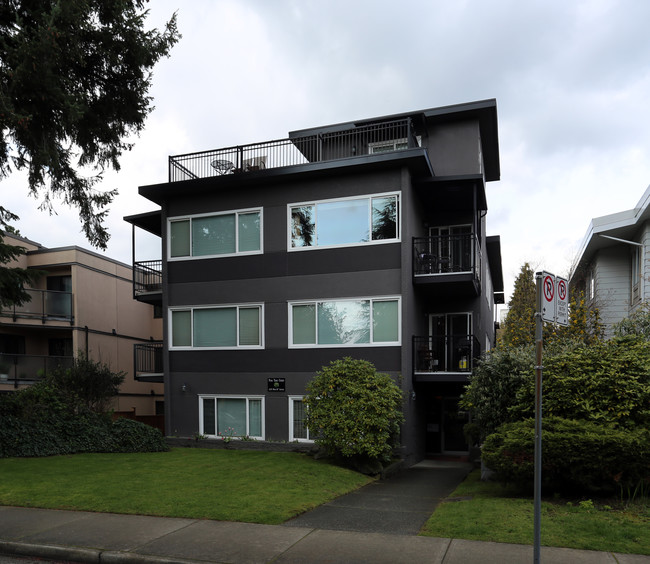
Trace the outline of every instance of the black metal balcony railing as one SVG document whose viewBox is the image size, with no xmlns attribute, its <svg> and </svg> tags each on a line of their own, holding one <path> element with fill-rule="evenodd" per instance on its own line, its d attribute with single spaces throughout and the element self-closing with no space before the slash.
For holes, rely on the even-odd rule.
<svg viewBox="0 0 650 564">
<path fill-rule="evenodd" d="M 72 368 L 75 359 L 71 356 L 28 355 L 24 354 L 4 354 L 0 353 L 0 383 L 8 381 L 13 383 L 36 381 L 40 380 L 48 373 L 58 368 Z"/>
<path fill-rule="evenodd" d="M 149 261 L 143 261 L 135 262 L 133 269 L 133 284 L 134 296 L 155 292 L 162 292 L 162 260 L 151 260 Z"/>
<path fill-rule="evenodd" d="M 474 233 L 413 238 L 413 258 L 414 272 L 415 276 L 455 273 L 474 273 L 476 277 L 480 275 L 480 266 L 481 256 L 478 238 Z"/>
<path fill-rule="evenodd" d="M 401 150 L 419 146 L 411 119 L 402 119 L 393 121 L 371 124 L 340 131 L 302 137 L 276 140 L 169 157 L 169 182 L 200 178 L 204 178 L 259 170 L 341 159 L 371 154 Z"/>
<path fill-rule="evenodd" d="M 415 373 L 426 373 L 441 372 L 458 373 L 471 372 L 475 364 L 476 359 L 480 356 L 480 346 L 475 336 L 471 335 L 444 335 L 442 336 L 430 336 L 426 337 L 418 336 L 413 336 L 413 364 Z"/>
<path fill-rule="evenodd" d="M 163 343 L 158 341 L 151 341 L 153 342 L 142 344 L 134 344 L 134 363 L 136 378 L 138 374 L 163 374 Z"/>
<path fill-rule="evenodd" d="M 73 294 L 69 292 L 47 290 L 29 289 L 25 290 L 31 297 L 31 301 L 19 306 L 16 305 L 4 308 L 0 311 L 0 315 L 13 317 L 14 321 L 18 318 L 30 318 L 41 319 L 43 323 L 49 320 L 63 320 L 72 323 L 74 318 L 73 313 Z"/>
</svg>

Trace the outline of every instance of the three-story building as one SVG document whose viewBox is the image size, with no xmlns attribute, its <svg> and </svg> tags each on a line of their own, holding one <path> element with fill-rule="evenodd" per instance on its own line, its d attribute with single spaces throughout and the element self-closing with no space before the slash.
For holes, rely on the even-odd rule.
<svg viewBox="0 0 650 564">
<path fill-rule="evenodd" d="M 405 423 L 401 435 L 402 455 L 413 460 L 430 453 L 467 452 L 462 427 L 468 416 L 458 408 L 458 399 L 479 355 L 493 344 L 495 335 L 495 302 L 504 301 L 499 236 L 486 236 L 486 183 L 500 178 L 496 101 L 489 100 L 290 132 L 288 139 L 169 157 L 169 183 L 139 187 L 140 194 L 160 206 L 160 211 L 125 218 L 133 226 L 161 236 L 162 261 L 135 264 L 136 298 L 163 306 L 165 328 L 161 356 L 165 386 L 167 434 L 182 436 L 198 433 L 215 438 L 233 433 L 261 440 L 310 441 L 310 431 L 303 425 L 305 388 L 316 372 L 333 360 L 347 356 L 370 360 L 380 372 L 389 373 L 403 390 Z"/>
</svg>

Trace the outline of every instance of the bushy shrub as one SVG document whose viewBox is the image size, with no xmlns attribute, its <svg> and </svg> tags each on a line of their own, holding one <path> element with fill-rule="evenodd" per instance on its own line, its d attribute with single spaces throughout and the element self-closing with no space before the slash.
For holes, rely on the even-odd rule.
<svg viewBox="0 0 650 564">
<path fill-rule="evenodd" d="M 650 433 L 647 429 L 623 430 L 615 428 L 610 425 L 551 417 L 544 419 L 542 429 L 542 486 L 549 491 L 570 492 L 594 492 L 611 493 L 620 488 L 633 487 L 650 479 Z M 482 452 L 483 461 L 495 474 L 496 479 L 505 483 L 513 483 L 526 487 L 532 487 L 534 476 L 534 419 L 504 424 L 486 439 Z"/>
<path fill-rule="evenodd" d="M 161 432 L 157 429 L 140 422 L 131 420 L 124 418 L 120 418 L 113 422 L 111 427 L 113 446 L 113 452 L 158 452 L 167 451 L 168 447 Z"/>
<path fill-rule="evenodd" d="M 543 379 L 543 414 L 561 417 L 584 420 L 629 428 L 650 426 L 650 341 L 636 336 L 614 338 L 588 346 L 582 346 L 545 356 Z M 524 379 L 505 421 L 534 417 L 534 402 L 535 392 L 533 378 Z"/>
<path fill-rule="evenodd" d="M 364 457 L 372 461 L 389 461 L 399 434 L 399 426 L 403 419 L 402 410 L 402 392 L 389 375 L 378 373 L 372 363 L 347 357 L 333 362 L 323 368 L 307 386 L 308 396 L 304 399 L 307 406 L 307 425 L 317 444 L 325 448 L 330 455 L 346 458 Z"/>
<path fill-rule="evenodd" d="M 46 456 L 87 452 L 154 452 L 168 449 L 161 432 L 156 429 L 138 422 L 120 419 L 113 423 L 109 415 L 91 410 L 101 404 L 98 394 L 87 394 L 88 390 L 98 390 L 91 385 L 81 395 L 77 395 L 71 386 L 73 379 L 64 381 L 59 387 L 61 380 L 57 378 L 47 378 L 29 387 L 15 392 L 0 395 L 0 457 L 27 457 Z M 98 398 L 98 402 L 88 400 L 92 397 Z"/>
<path fill-rule="evenodd" d="M 117 395 L 126 375 L 123 371 L 115 372 L 107 365 L 101 362 L 90 359 L 80 351 L 71 368 L 59 367 L 46 376 L 46 380 L 66 398 L 66 403 L 71 406 L 78 405 L 99 413 L 106 412 L 113 397 Z"/>
<path fill-rule="evenodd" d="M 472 412 L 474 422 L 478 424 L 481 438 L 485 437 L 496 430 L 501 424 L 513 420 L 508 410 L 516 401 L 519 390 L 528 382 L 533 382 L 534 360 L 534 352 L 532 347 L 499 347 L 486 353 L 473 372 L 460 402 L 461 407 Z"/>
</svg>

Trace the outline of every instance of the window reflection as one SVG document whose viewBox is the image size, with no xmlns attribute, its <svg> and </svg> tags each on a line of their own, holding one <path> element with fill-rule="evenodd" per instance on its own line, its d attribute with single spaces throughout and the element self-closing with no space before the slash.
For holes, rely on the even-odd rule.
<svg viewBox="0 0 650 564">
<path fill-rule="evenodd" d="M 314 233 L 315 229 L 314 216 L 314 206 L 309 205 L 292 208 L 292 222 L 291 233 L 292 247 L 308 247 L 313 245 L 314 241 Z"/>
<path fill-rule="evenodd" d="M 367 197 L 320 202 L 291 207 L 291 248 L 305 247 L 350 245 L 366 243 L 374 241 L 399 239 L 398 211 L 399 195 Z"/>
<path fill-rule="evenodd" d="M 318 336 L 319 344 L 347 344 L 370 343 L 370 305 L 368 301 L 342 301 L 340 302 L 322 302 L 318 304 Z"/>
</svg>

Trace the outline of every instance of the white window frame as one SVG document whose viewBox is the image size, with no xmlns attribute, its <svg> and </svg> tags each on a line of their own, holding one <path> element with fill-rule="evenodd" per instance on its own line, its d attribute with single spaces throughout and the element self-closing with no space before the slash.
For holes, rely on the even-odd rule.
<svg viewBox="0 0 650 564">
<path fill-rule="evenodd" d="M 288 396 L 289 406 L 288 412 L 289 420 L 289 441 L 294 442 L 313 443 L 314 441 L 311 437 L 309 429 L 305 426 L 307 433 L 307 438 L 298 438 L 294 437 L 293 432 L 294 401 L 302 401 L 304 404 L 304 396 Z"/>
<path fill-rule="evenodd" d="M 288 337 L 289 349 L 320 348 L 349 348 L 386 347 L 401 346 L 402 340 L 402 321 L 401 296 L 397 295 L 390 296 L 382 296 L 347 298 L 333 298 L 292 301 L 288 302 L 288 324 L 289 330 Z M 353 302 L 366 301 L 370 301 L 370 343 L 328 344 L 318 344 L 318 311 L 316 308 L 315 337 L 315 344 L 293 344 L 293 305 L 315 305 L 322 302 L 344 302 L 346 301 Z M 384 302 L 386 301 L 397 301 L 398 337 L 398 341 L 387 341 L 373 342 L 373 306 L 374 302 Z"/>
<path fill-rule="evenodd" d="M 247 432 L 245 436 L 258 440 L 265 440 L 265 395 L 240 395 L 218 394 L 203 394 L 198 396 L 199 404 L 199 434 L 212 438 L 222 439 L 226 438 L 218 434 L 218 406 L 216 399 L 241 399 L 246 400 L 246 428 Z M 249 434 L 250 426 L 250 415 L 249 400 L 261 400 L 261 429 L 262 435 L 258 436 Z M 212 435 L 206 435 L 204 427 L 204 414 L 203 401 L 206 399 L 213 399 L 215 403 L 215 430 L 216 434 Z M 242 436 L 233 436 L 232 440 L 241 440 Z"/>
<path fill-rule="evenodd" d="M 380 154 L 395 151 L 408 149 L 408 138 L 399 138 L 397 139 L 390 139 L 386 141 L 374 142 L 368 143 L 368 150 L 369 154 Z M 379 147 L 390 147 L 389 149 L 375 153 L 375 149 Z M 406 147 L 398 148 L 397 145 L 400 144 L 406 144 Z"/>
<path fill-rule="evenodd" d="M 265 345 L 264 336 L 264 303 L 246 303 L 242 304 L 221 304 L 194 306 L 176 306 L 168 308 L 168 329 L 169 351 L 186 350 L 202 351 L 211 350 L 239 350 L 264 349 Z M 259 307 L 259 319 L 260 341 L 260 345 L 241 345 L 222 347 L 197 347 L 193 345 L 185 346 L 173 346 L 173 327 L 172 316 L 173 312 L 182 311 L 190 311 L 191 315 L 190 322 L 190 342 L 194 344 L 194 311 L 209 309 L 219 309 L 236 308 L 237 312 L 236 319 L 236 332 L 238 342 L 239 340 L 239 312 L 240 308 L 252 308 Z"/>
<path fill-rule="evenodd" d="M 401 211 L 402 207 L 401 202 L 402 198 L 401 191 L 392 191 L 383 193 L 363 194 L 347 197 L 307 201 L 291 203 L 287 205 L 287 251 L 292 252 L 310 251 L 321 249 L 343 248 L 382 244 L 401 243 L 401 232 L 402 226 Z M 396 196 L 397 200 L 397 234 L 396 238 L 390 239 L 383 239 L 373 240 L 371 234 L 369 240 L 364 242 L 350 243 L 345 243 L 330 245 L 317 245 L 318 229 L 318 217 L 317 208 L 318 204 L 332 203 L 359 200 L 368 200 L 368 225 L 371 232 L 372 230 L 372 198 Z M 314 222 L 315 224 L 315 238 L 316 242 L 313 246 L 295 247 L 292 246 L 292 208 L 303 206 L 314 206 L 315 214 Z"/>
<path fill-rule="evenodd" d="M 239 256 L 257 255 L 264 253 L 263 219 L 263 207 L 257 208 L 249 208 L 206 213 L 175 216 L 167 218 L 167 260 L 170 262 L 190 260 L 198 260 Z M 196 256 L 192 255 L 193 250 L 192 237 L 192 220 L 200 218 L 222 216 L 235 214 L 235 253 L 230 253 Z M 251 213 L 259 213 L 260 219 L 260 249 L 253 251 L 245 251 L 241 252 L 237 250 L 239 246 L 239 215 L 252 214 Z M 171 257 L 171 224 L 180 221 L 189 221 L 190 254 L 185 256 Z"/>
</svg>

